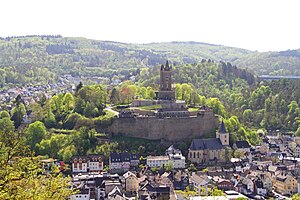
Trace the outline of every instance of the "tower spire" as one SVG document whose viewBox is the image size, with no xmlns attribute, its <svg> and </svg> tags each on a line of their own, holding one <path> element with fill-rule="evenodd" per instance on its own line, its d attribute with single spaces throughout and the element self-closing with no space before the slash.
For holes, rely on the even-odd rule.
<svg viewBox="0 0 300 200">
<path fill-rule="evenodd" d="M 222 120 L 222 122 L 220 126 L 219 133 L 227 133 L 224 122 L 224 120 Z"/>
</svg>

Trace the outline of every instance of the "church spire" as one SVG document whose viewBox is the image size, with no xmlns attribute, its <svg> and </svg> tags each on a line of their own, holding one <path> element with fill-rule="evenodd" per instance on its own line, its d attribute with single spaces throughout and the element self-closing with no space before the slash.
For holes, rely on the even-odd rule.
<svg viewBox="0 0 300 200">
<path fill-rule="evenodd" d="M 219 133 L 227 133 L 224 122 L 224 120 L 222 120 L 222 122 L 220 126 Z"/>
</svg>

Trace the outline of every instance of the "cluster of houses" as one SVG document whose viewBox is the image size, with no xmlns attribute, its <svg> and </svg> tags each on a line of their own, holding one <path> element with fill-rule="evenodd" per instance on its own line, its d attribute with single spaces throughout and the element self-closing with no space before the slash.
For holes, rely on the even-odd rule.
<svg viewBox="0 0 300 200">
<path fill-rule="evenodd" d="M 55 94 L 65 93 L 70 92 L 74 92 L 76 86 L 81 82 L 98 84 L 109 81 L 102 77 L 75 77 L 70 74 L 66 74 L 59 77 L 58 78 L 55 83 L 50 83 L 41 85 L 40 83 L 34 82 L 28 85 L 20 87 L 15 87 L 0 91 L 0 110 L 3 109 L 9 110 L 12 108 L 12 104 L 18 95 L 21 95 L 22 99 L 27 106 L 31 103 L 39 101 L 40 94 L 44 94 L 48 98 Z M 5 108 L 1 108 L 1 105 L 5 105 Z"/>
<path fill-rule="evenodd" d="M 177 190 L 185 190 L 188 188 L 195 191 L 200 195 L 207 195 L 207 191 L 214 188 L 224 191 L 226 195 L 225 199 L 235 199 L 239 197 L 254 198 L 276 197 L 278 195 L 283 195 L 288 196 L 300 192 L 300 183 L 298 179 L 300 175 L 299 153 L 300 149 L 300 142 L 299 138 L 291 136 L 265 136 L 261 145 L 257 146 L 250 146 L 247 141 L 237 141 L 230 146 L 228 134 L 223 122 L 215 138 L 205 139 L 194 139 L 191 143 L 188 155 L 188 162 L 181 152 L 172 145 L 165 151 L 165 155 L 155 156 L 148 156 L 145 163 L 140 163 L 140 159 L 139 155 L 126 152 L 111 152 L 109 160 L 109 171 L 104 172 L 104 157 L 100 155 L 76 156 L 72 157 L 72 162 L 73 186 L 81 191 L 77 194 L 69 197 L 74 200 L 85 199 L 178 199 Z M 227 162 L 226 157 L 228 147 L 234 151 L 241 151 L 239 158 L 231 158 Z M 193 163 L 196 168 L 191 169 L 190 164 Z M 149 170 L 155 168 L 157 170 Z"/>
<path fill-rule="evenodd" d="M 10 88 L 6 90 L 0 91 L 0 105 L 6 105 L 5 109 L 8 110 L 12 108 L 12 104 L 18 95 L 20 95 L 25 104 L 28 105 L 31 103 L 39 101 L 40 95 L 41 94 L 45 94 L 46 98 L 50 98 L 53 94 L 57 94 L 61 93 L 72 92 L 74 91 L 75 83 L 80 82 L 73 77 L 69 75 L 66 76 L 63 76 L 58 78 L 58 80 L 54 83 L 52 83 L 41 85 L 38 83 L 33 83 L 27 86 L 20 87 Z"/>
<path fill-rule="evenodd" d="M 131 154 L 127 152 L 111 152 L 109 160 L 109 173 L 103 171 L 103 163 L 104 157 L 101 155 L 75 156 L 72 159 L 72 175 L 73 173 L 72 183 L 75 188 L 79 189 L 80 192 L 70 197 L 70 199 L 79 200 L 98 199 L 137 199 L 155 199 L 157 198 L 168 199 L 175 194 L 172 188 L 172 183 L 168 177 L 172 173 L 167 173 L 160 175 L 159 173 L 153 174 L 147 170 L 149 166 L 146 166 L 141 169 L 139 168 L 140 160 L 140 156 L 136 154 Z M 165 151 L 171 154 L 168 150 L 172 149 L 181 155 L 181 152 L 172 146 Z M 160 165 L 164 167 L 164 164 Z"/>
</svg>

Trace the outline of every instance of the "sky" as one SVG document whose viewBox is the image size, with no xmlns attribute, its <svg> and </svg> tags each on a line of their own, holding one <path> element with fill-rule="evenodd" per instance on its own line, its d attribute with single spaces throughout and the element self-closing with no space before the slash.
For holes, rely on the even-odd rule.
<svg viewBox="0 0 300 200">
<path fill-rule="evenodd" d="M 3 0 L 0 4 L 0 37 L 45 34 L 59 34 L 66 37 L 83 37 L 91 39 L 116 41 L 130 43 L 141 43 L 183 41 L 193 41 L 209 43 L 260 51 L 278 51 L 300 48 L 300 0 L 294 0 L 171 0 L 80 0 Z"/>
</svg>

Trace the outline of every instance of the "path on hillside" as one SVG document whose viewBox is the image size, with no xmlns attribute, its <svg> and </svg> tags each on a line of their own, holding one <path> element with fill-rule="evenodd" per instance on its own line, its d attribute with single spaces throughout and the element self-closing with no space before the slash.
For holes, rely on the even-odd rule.
<svg viewBox="0 0 300 200">
<path fill-rule="evenodd" d="M 119 112 L 118 112 L 114 110 L 113 110 L 111 106 L 108 106 L 104 109 L 110 111 L 113 113 L 115 114 L 113 115 L 119 115 Z"/>
</svg>

